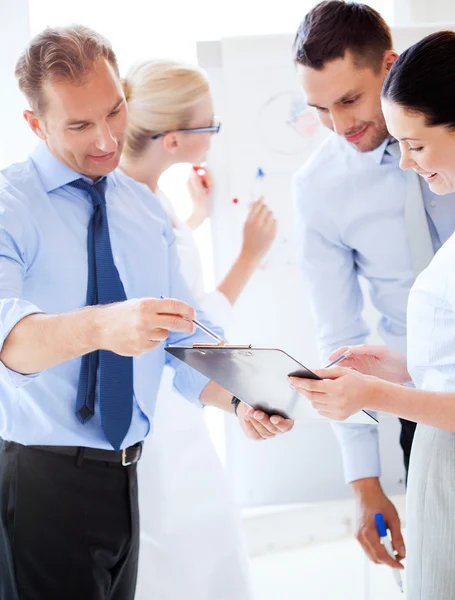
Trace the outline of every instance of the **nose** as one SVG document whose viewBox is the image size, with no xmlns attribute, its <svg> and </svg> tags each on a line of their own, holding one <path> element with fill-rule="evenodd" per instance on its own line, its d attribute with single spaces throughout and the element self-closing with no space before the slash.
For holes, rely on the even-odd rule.
<svg viewBox="0 0 455 600">
<path fill-rule="evenodd" d="M 399 163 L 400 169 L 405 170 L 413 168 L 418 165 L 413 158 L 408 147 L 404 144 L 400 144 L 401 153 L 400 164 Z"/>
<path fill-rule="evenodd" d="M 108 154 L 117 151 L 118 141 L 113 133 L 107 123 L 103 123 L 98 126 L 96 145 L 98 149 L 104 153 Z"/>
<path fill-rule="evenodd" d="M 334 131 L 339 135 L 345 135 L 346 132 L 353 128 L 354 123 L 351 117 L 345 112 L 334 112 L 334 110 L 331 114 L 331 119 Z"/>
</svg>

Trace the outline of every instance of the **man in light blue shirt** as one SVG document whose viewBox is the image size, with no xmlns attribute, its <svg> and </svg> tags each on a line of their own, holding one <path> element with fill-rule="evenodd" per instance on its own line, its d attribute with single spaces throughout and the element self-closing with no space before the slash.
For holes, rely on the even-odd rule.
<svg viewBox="0 0 455 600">
<path fill-rule="evenodd" d="M 406 226 L 405 203 L 409 193 L 410 175 L 399 170 L 399 149 L 387 132 L 380 105 L 380 93 L 386 74 L 397 57 L 393 51 L 390 30 L 380 15 L 368 6 L 339 0 L 320 3 L 310 11 L 300 26 L 295 41 L 294 54 L 299 76 L 310 105 L 315 107 L 323 124 L 334 132 L 293 178 L 293 192 L 298 220 L 302 270 L 312 303 L 320 351 L 325 361 L 332 351 L 341 346 L 365 343 L 370 332 L 362 316 L 363 302 L 360 278 L 367 280 L 373 305 L 380 312 L 379 333 L 386 344 L 403 352 L 406 347 L 406 311 L 408 295 L 416 275 L 411 247 L 412 232 Z M 360 510 L 358 538 L 369 558 L 396 567 L 398 563 L 387 556 L 380 543 L 374 520 L 374 513 L 383 512 L 391 533 L 398 560 L 404 557 L 405 549 L 397 512 L 383 492 L 379 482 L 380 470 L 377 427 L 336 423 L 334 429 L 340 441 L 346 478 L 352 485 Z M 441 197 L 432 193 L 422 179 L 413 202 L 424 204 L 423 218 L 431 236 L 432 249 L 435 253 L 455 230 L 455 204 L 453 195 Z M 403 420 L 401 440 L 407 468 L 415 424 Z"/>
<path fill-rule="evenodd" d="M 38 596 L 50 600 L 93 598 L 101 600 L 133 600 L 136 577 L 138 549 L 138 520 L 136 466 L 144 438 L 151 432 L 154 404 L 164 363 L 169 360 L 175 368 L 175 387 L 190 400 L 199 404 L 211 404 L 232 412 L 231 394 L 165 353 L 163 341 L 182 344 L 208 340 L 203 334 L 194 335 L 192 299 L 180 274 L 172 227 L 159 203 L 145 186 L 114 170 L 119 162 L 126 126 L 126 107 L 115 56 L 107 40 L 83 27 L 47 30 L 33 40 L 15 68 L 18 81 L 32 108 L 24 113 L 30 127 L 42 141 L 29 160 L 5 169 L 0 180 L 0 600 L 27 600 Z M 243 431 L 253 439 L 267 438 L 290 429 L 292 422 L 256 413 L 239 402 L 237 412 Z M 197 318 L 212 328 L 200 311 Z"/>
</svg>

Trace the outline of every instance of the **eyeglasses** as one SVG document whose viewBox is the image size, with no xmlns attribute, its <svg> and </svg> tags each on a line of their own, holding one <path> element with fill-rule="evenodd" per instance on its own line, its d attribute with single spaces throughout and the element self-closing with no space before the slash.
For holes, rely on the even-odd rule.
<svg viewBox="0 0 455 600">
<path fill-rule="evenodd" d="M 153 135 L 151 138 L 153 140 L 163 137 L 169 133 L 179 132 L 186 133 L 212 133 L 216 134 L 220 132 L 221 124 L 219 117 L 214 117 L 212 125 L 207 127 L 191 128 L 171 130 Z"/>
</svg>

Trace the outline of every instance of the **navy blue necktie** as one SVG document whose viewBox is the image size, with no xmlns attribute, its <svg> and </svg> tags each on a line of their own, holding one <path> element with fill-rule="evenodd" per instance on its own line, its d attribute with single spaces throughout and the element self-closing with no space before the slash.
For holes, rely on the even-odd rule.
<svg viewBox="0 0 455 600">
<path fill-rule="evenodd" d="M 94 415 L 97 386 L 97 373 L 99 369 L 99 383 L 98 394 L 102 428 L 107 439 L 115 450 L 119 450 L 131 424 L 133 399 L 133 357 L 124 357 L 109 351 L 101 350 L 83 356 L 81 366 L 76 404 L 76 413 L 81 422 L 85 423 Z M 74 187 L 88 192 L 92 200 L 94 211 L 89 223 L 87 240 L 88 264 L 87 305 L 107 304 L 126 300 L 125 292 L 114 261 L 110 241 L 105 198 L 105 179 L 92 185 L 81 178 L 68 184 Z"/>
</svg>

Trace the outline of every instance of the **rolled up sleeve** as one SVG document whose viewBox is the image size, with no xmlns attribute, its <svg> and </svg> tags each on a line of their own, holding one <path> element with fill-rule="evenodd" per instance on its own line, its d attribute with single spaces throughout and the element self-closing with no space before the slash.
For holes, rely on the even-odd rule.
<svg viewBox="0 0 455 600">
<path fill-rule="evenodd" d="M 43 312 L 42 310 L 30 302 L 22 298 L 23 292 L 23 284 L 27 271 L 27 251 L 24 246 L 23 239 L 26 235 L 24 223 L 17 218 L 12 218 L 12 214 L 8 211 L 7 206 L 0 204 L 0 353 L 8 335 L 18 322 L 29 315 Z M 0 377 L 10 380 L 15 386 L 20 387 L 33 379 L 37 374 L 25 375 L 9 370 L 0 360 Z"/>
</svg>

